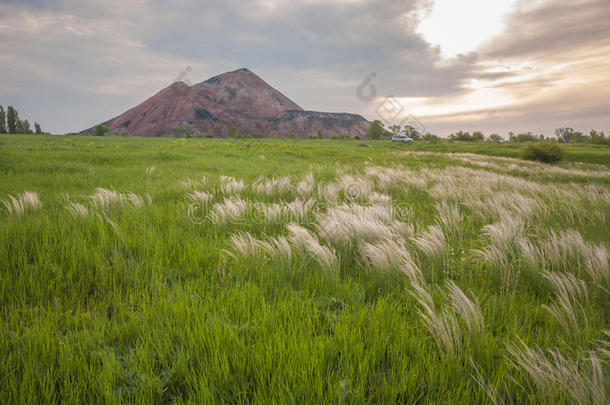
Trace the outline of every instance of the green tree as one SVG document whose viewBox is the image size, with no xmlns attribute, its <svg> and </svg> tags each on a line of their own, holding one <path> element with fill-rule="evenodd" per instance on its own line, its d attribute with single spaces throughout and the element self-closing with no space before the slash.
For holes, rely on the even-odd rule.
<svg viewBox="0 0 610 405">
<path fill-rule="evenodd" d="M 384 128 L 383 123 L 379 120 L 374 120 L 371 124 L 369 129 L 366 134 L 366 138 L 369 139 L 379 140 L 385 133 L 386 131 Z"/>
<path fill-rule="evenodd" d="M 405 125 L 403 132 L 404 135 L 414 140 L 420 140 L 422 136 L 419 132 L 415 127 L 409 125 Z"/>
<path fill-rule="evenodd" d="M 474 131 L 472 134 L 472 140 L 477 142 L 486 140 L 485 139 L 485 135 L 480 131 Z"/>
<path fill-rule="evenodd" d="M 94 136 L 105 136 L 108 132 L 108 127 L 107 127 L 102 124 L 100 124 L 96 126 L 94 132 Z"/>
<path fill-rule="evenodd" d="M 397 136 L 401 134 L 401 126 L 399 125 L 391 125 L 389 128 L 389 129 L 392 134 L 392 136 Z"/>
<path fill-rule="evenodd" d="M 6 120 L 6 113 L 3 107 L 1 105 L 0 108 L 0 133 L 7 133 Z"/>
<path fill-rule="evenodd" d="M 606 137 L 605 133 L 603 131 L 601 132 L 592 129 L 589 134 L 588 141 L 589 142 L 593 144 L 602 145 L 606 145 L 610 144 L 610 137 Z"/>
<path fill-rule="evenodd" d="M 567 127 L 563 128 L 561 128 L 555 129 L 555 133 L 559 142 L 568 143 L 570 143 L 571 138 L 573 137 L 576 132 L 573 128 Z"/>
<path fill-rule="evenodd" d="M 450 135 L 449 139 L 453 141 L 459 141 L 472 142 L 473 138 L 469 132 L 461 131 L 461 130 L 453 134 Z"/>
<path fill-rule="evenodd" d="M 35 122 L 34 126 L 35 128 L 35 133 L 38 134 L 42 134 L 42 132 L 41 127 L 39 123 Z"/>
<path fill-rule="evenodd" d="M 539 136 L 535 135 L 530 131 L 528 131 L 528 132 L 515 135 L 513 132 L 509 132 L 509 142 L 515 142 L 519 143 L 530 142 L 536 142 L 542 140 L 544 140 L 544 136 L 542 135 Z"/>
<path fill-rule="evenodd" d="M 32 133 L 31 127 L 29 122 L 26 118 L 25 120 L 20 120 L 19 123 L 19 133 L 25 134 L 29 134 Z"/>
<path fill-rule="evenodd" d="M 19 122 L 18 112 L 16 110 L 13 106 L 8 106 L 7 109 L 7 117 L 6 119 L 8 132 L 13 134 L 17 133 Z"/>
<path fill-rule="evenodd" d="M 578 131 L 575 131 L 575 132 L 570 139 L 570 142 L 573 143 L 582 143 L 588 141 L 589 137 L 589 136 Z"/>
<path fill-rule="evenodd" d="M 488 141 L 496 143 L 501 143 L 503 142 L 503 138 L 497 134 L 495 133 L 489 134 Z"/>
</svg>

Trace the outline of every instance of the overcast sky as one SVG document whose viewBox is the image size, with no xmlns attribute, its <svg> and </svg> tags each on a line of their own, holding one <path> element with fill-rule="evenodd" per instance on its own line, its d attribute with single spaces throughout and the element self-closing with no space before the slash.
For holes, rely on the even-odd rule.
<svg viewBox="0 0 610 405">
<path fill-rule="evenodd" d="M 170 84 L 188 66 L 186 81 L 197 83 L 222 72 L 247 67 L 307 110 L 360 113 L 370 120 L 380 119 L 389 124 L 417 120 L 428 130 L 443 136 L 459 129 L 501 133 L 527 131 L 552 135 L 554 127 L 569 126 L 588 131 L 592 127 L 610 132 L 610 0 L 298 0 L 178 0 L 174 1 L 148 0 L 30 0 L 12 1 L 0 0 L 0 105 L 15 105 L 22 118 L 40 122 L 44 129 L 55 133 L 78 131 L 118 115 Z"/>
</svg>

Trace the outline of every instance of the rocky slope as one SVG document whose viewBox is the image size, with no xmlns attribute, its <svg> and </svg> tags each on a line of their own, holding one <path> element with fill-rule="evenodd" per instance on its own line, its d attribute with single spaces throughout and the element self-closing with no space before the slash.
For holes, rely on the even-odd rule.
<svg viewBox="0 0 610 405">
<path fill-rule="evenodd" d="M 173 127 L 188 125 L 203 133 L 221 137 L 226 136 L 228 124 L 234 124 L 240 133 L 249 133 L 260 132 L 268 136 L 286 137 L 292 135 L 303 137 L 321 131 L 324 136 L 346 134 L 363 136 L 371 124 L 360 115 L 341 113 L 329 113 L 306 111 L 247 69 L 240 69 L 213 77 L 203 82 L 189 86 L 182 82 L 174 83 L 137 106 L 118 116 L 103 123 L 112 131 L 119 131 L 135 136 L 146 136 L 150 137 L 167 136 Z"/>
</svg>

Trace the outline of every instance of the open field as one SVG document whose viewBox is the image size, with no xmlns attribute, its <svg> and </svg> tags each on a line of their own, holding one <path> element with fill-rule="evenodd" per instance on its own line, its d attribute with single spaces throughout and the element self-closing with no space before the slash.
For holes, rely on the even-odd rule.
<svg viewBox="0 0 610 405">
<path fill-rule="evenodd" d="M 2 135 L 0 139 L 0 273 L 0 403 L 100 403 L 555 403 L 606 404 L 610 396 L 610 148 L 570 145 L 566 163 L 552 166 L 518 160 L 520 145 L 467 144 L 453 143 L 396 145 L 389 142 L 276 140 L 158 139 Z"/>
</svg>

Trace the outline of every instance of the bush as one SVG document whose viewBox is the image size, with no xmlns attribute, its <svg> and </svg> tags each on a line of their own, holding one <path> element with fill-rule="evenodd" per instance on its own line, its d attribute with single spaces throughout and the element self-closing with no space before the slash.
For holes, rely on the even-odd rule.
<svg viewBox="0 0 610 405">
<path fill-rule="evenodd" d="M 332 140 L 338 140 L 349 141 L 353 139 L 350 135 L 346 134 L 341 134 L 339 135 L 333 135 L 329 138 Z"/>
<path fill-rule="evenodd" d="M 203 138 L 205 135 L 193 127 L 189 125 L 180 125 L 178 126 L 174 126 L 169 129 L 169 136 L 173 138 Z"/>
<path fill-rule="evenodd" d="M 440 141 L 440 138 L 437 136 L 428 132 L 422 136 L 422 140 L 432 143 L 436 143 Z"/>
<path fill-rule="evenodd" d="M 531 143 L 527 145 L 522 154 L 523 159 L 539 161 L 546 163 L 551 163 L 561 161 L 565 156 L 565 150 L 555 142 L 551 141 L 541 141 L 539 142 Z"/>
<path fill-rule="evenodd" d="M 227 127 L 227 132 L 226 134 L 227 138 L 238 138 L 240 137 L 240 133 L 239 132 L 234 124 L 230 123 Z"/>
<path fill-rule="evenodd" d="M 108 127 L 107 127 L 101 124 L 100 124 L 96 126 L 94 132 L 94 136 L 103 136 L 107 135 L 108 131 Z"/>
</svg>

